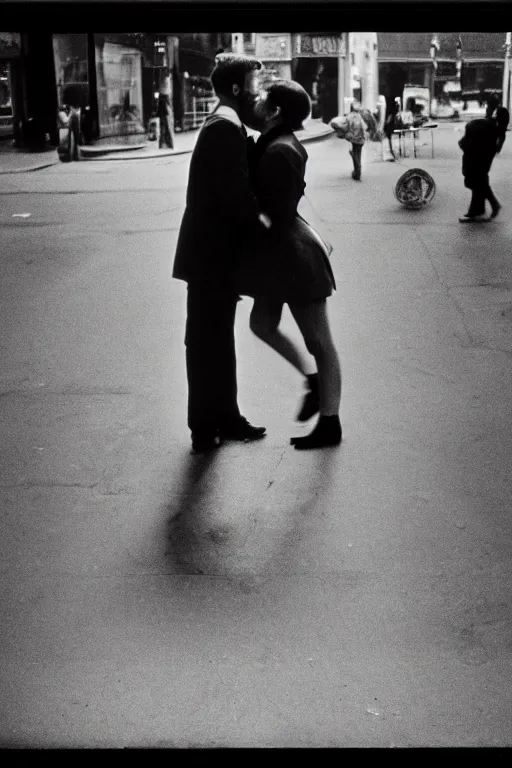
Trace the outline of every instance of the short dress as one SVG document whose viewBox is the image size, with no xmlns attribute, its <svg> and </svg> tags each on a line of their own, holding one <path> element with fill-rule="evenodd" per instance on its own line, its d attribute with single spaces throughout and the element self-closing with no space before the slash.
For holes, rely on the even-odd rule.
<svg viewBox="0 0 512 768">
<path fill-rule="evenodd" d="M 261 211 L 267 214 L 272 222 L 272 227 L 246 242 L 242 250 L 234 285 L 239 294 L 256 298 L 261 297 L 280 303 L 309 303 L 327 298 L 337 288 L 332 268 L 324 249 L 304 219 L 298 214 L 297 209 L 305 189 L 305 171 L 307 159 L 307 152 L 290 129 L 278 126 L 259 138 L 250 165 L 252 182 Z"/>
</svg>

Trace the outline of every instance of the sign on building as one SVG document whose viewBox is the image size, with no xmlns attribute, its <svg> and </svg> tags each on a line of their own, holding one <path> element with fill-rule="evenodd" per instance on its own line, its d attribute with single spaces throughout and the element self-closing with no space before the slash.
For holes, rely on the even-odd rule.
<svg viewBox="0 0 512 768">
<path fill-rule="evenodd" d="M 298 55 L 301 57 L 319 57 L 317 58 L 346 56 L 346 51 L 345 42 L 341 35 L 321 35 L 308 33 L 306 34 L 301 34 L 298 43 Z"/>
<path fill-rule="evenodd" d="M 290 34 L 257 34 L 257 35 L 256 41 L 255 54 L 258 59 L 274 61 L 279 60 L 289 60 L 291 56 Z"/>
</svg>

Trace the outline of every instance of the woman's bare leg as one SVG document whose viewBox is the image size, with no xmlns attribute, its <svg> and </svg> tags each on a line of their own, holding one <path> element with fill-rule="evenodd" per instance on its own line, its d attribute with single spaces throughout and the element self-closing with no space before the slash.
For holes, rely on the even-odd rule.
<svg viewBox="0 0 512 768">
<path fill-rule="evenodd" d="M 302 352 L 292 340 L 278 329 L 282 316 L 283 304 L 256 297 L 250 317 L 250 327 L 253 333 L 273 349 L 306 377 L 316 372 L 314 360 L 309 357 L 306 352 Z"/>
<path fill-rule="evenodd" d="M 342 387 L 341 367 L 329 324 L 326 299 L 308 304 L 290 304 L 290 310 L 303 336 L 307 348 L 314 357 L 318 368 L 320 403 L 320 416 L 333 416 L 339 414 L 341 401 Z"/>
</svg>

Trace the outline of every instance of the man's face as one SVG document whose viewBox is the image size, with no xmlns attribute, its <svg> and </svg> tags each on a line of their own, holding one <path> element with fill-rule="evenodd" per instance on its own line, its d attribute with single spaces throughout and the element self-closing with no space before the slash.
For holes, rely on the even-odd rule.
<svg viewBox="0 0 512 768">
<path fill-rule="evenodd" d="M 259 91 L 258 82 L 257 72 L 258 71 L 254 70 L 247 74 L 245 80 L 245 84 L 244 91 L 254 96 L 257 96 Z"/>
<path fill-rule="evenodd" d="M 254 71 L 247 74 L 245 80 L 243 90 L 240 91 L 236 97 L 238 105 L 238 113 L 242 122 L 249 127 L 259 130 L 259 126 L 255 124 L 254 108 L 258 100 L 258 90 L 257 73 Z"/>
</svg>

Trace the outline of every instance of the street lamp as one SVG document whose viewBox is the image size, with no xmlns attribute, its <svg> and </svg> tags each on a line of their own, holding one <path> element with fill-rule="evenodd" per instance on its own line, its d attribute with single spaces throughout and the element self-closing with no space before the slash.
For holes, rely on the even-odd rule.
<svg viewBox="0 0 512 768">
<path fill-rule="evenodd" d="M 432 108 L 432 103 L 435 97 L 435 73 L 438 67 L 437 54 L 440 48 L 439 38 L 435 32 L 431 40 L 430 47 L 430 55 L 432 63 L 431 76 L 430 80 L 431 84 L 430 88 L 431 112 Z"/>
<path fill-rule="evenodd" d="M 440 49 L 439 37 L 435 33 L 431 40 L 430 49 L 430 54 L 432 61 L 434 70 L 437 70 L 438 64 L 436 56 Z"/>
<path fill-rule="evenodd" d="M 457 77 L 459 81 L 459 86 L 461 83 L 461 79 L 462 57 L 462 42 L 460 34 L 459 34 L 456 46 L 456 65 Z"/>
</svg>

